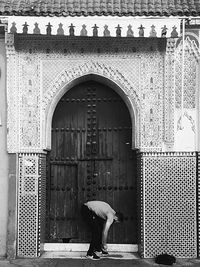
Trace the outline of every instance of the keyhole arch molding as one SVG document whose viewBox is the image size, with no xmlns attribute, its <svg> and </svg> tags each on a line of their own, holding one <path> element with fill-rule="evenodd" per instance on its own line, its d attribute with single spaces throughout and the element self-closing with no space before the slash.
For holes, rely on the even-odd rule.
<svg viewBox="0 0 200 267">
<path fill-rule="evenodd" d="M 77 85 L 86 81 L 93 80 L 108 86 L 120 95 L 120 96 L 128 108 L 132 123 L 132 149 L 139 149 L 140 137 L 139 131 L 140 127 L 140 114 L 141 108 L 139 98 L 137 94 L 135 89 L 125 77 L 117 70 L 103 64 L 96 63 L 90 62 L 75 68 L 63 70 L 56 78 L 49 89 L 44 95 L 43 100 L 43 127 L 45 134 L 44 133 L 43 147 L 48 150 L 51 150 L 51 132 L 52 120 L 55 109 L 58 103 L 64 94 L 72 88 Z"/>
</svg>

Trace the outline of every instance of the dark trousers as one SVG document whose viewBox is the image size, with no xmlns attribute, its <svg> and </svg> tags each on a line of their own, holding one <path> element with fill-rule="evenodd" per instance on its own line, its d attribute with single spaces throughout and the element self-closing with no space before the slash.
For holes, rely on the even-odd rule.
<svg viewBox="0 0 200 267">
<path fill-rule="evenodd" d="M 88 225 L 91 232 L 91 240 L 88 252 L 87 253 L 88 255 L 92 255 L 94 251 L 101 251 L 102 239 L 102 234 L 104 222 L 104 220 L 96 215 L 95 213 L 88 209 L 88 207 L 84 205 L 82 205 L 81 210 L 81 214 L 84 220 L 87 224 Z"/>
</svg>

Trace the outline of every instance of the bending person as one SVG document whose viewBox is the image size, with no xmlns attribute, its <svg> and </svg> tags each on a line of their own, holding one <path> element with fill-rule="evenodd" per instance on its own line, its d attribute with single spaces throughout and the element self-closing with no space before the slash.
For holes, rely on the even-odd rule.
<svg viewBox="0 0 200 267">
<path fill-rule="evenodd" d="M 90 244 L 86 257 L 95 260 L 101 259 L 98 255 L 99 253 L 102 255 L 108 255 L 107 246 L 107 238 L 109 230 L 111 226 L 114 222 L 121 222 L 123 221 L 123 217 L 122 213 L 118 212 L 115 212 L 108 203 L 101 201 L 87 201 L 89 202 L 83 204 L 81 210 L 81 211 L 83 218 L 89 226 L 91 230 L 92 235 Z"/>
</svg>

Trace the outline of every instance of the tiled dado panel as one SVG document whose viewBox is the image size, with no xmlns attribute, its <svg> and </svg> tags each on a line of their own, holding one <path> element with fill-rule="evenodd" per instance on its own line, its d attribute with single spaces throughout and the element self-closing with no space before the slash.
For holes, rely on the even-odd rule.
<svg viewBox="0 0 200 267">
<path fill-rule="evenodd" d="M 29 153 L 19 154 L 19 171 L 18 194 L 18 233 L 17 256 L 22 257 L 36 257 L 40 255 L 40 244 L 44 242 L 45 213 L 46 209 L 45 205 L 46 189 L 45 191 L 46 179 L 45 181 L 46 173 L 46 156 L 43 154 Z"/>
<path fill-rule="evenodd" d="M 143 182 L 141 195 L 142 197 L 141 203 L 143 211 L 142 216 L 143 216 L 141 228 L 143 234 L 142 255 L 146 258 L 151 258 L 162 253 L 168 253 L 176 257 L 195 258 L 197 255 L 197 241 L 196 208 L 196 153 L 142 153 L 141 158 L 142 169 L 141 176 L 141 181 Z"/>
<path fill-rule="evenodd" d="M 198 200 L 197 204 L 197 208 L 198 212 L 197 217 L 198 215 L 198 223 L 197 227 L 198 235 L 198 249 L 197 247 L 198 253 L 198 257 L 200 257 L 200 152 L 197 152 L 197 202 Z"/>
</svg>

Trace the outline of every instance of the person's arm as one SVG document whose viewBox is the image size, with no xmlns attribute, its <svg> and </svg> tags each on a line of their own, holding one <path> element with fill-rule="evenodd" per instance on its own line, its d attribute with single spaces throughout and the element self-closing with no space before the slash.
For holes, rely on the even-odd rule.
<svg viewBox="0 0 200 267">
<path fill-rule="evenodd" d="M 102 234 L 102 249 L 105 251 L 107 251 L 107 240 L 108 232 L 110 228 L 110 226 L 111 226 L 113 222 L 113 218 L 107 218 L 106 222 L 105 222 Z"/>
</svg>

